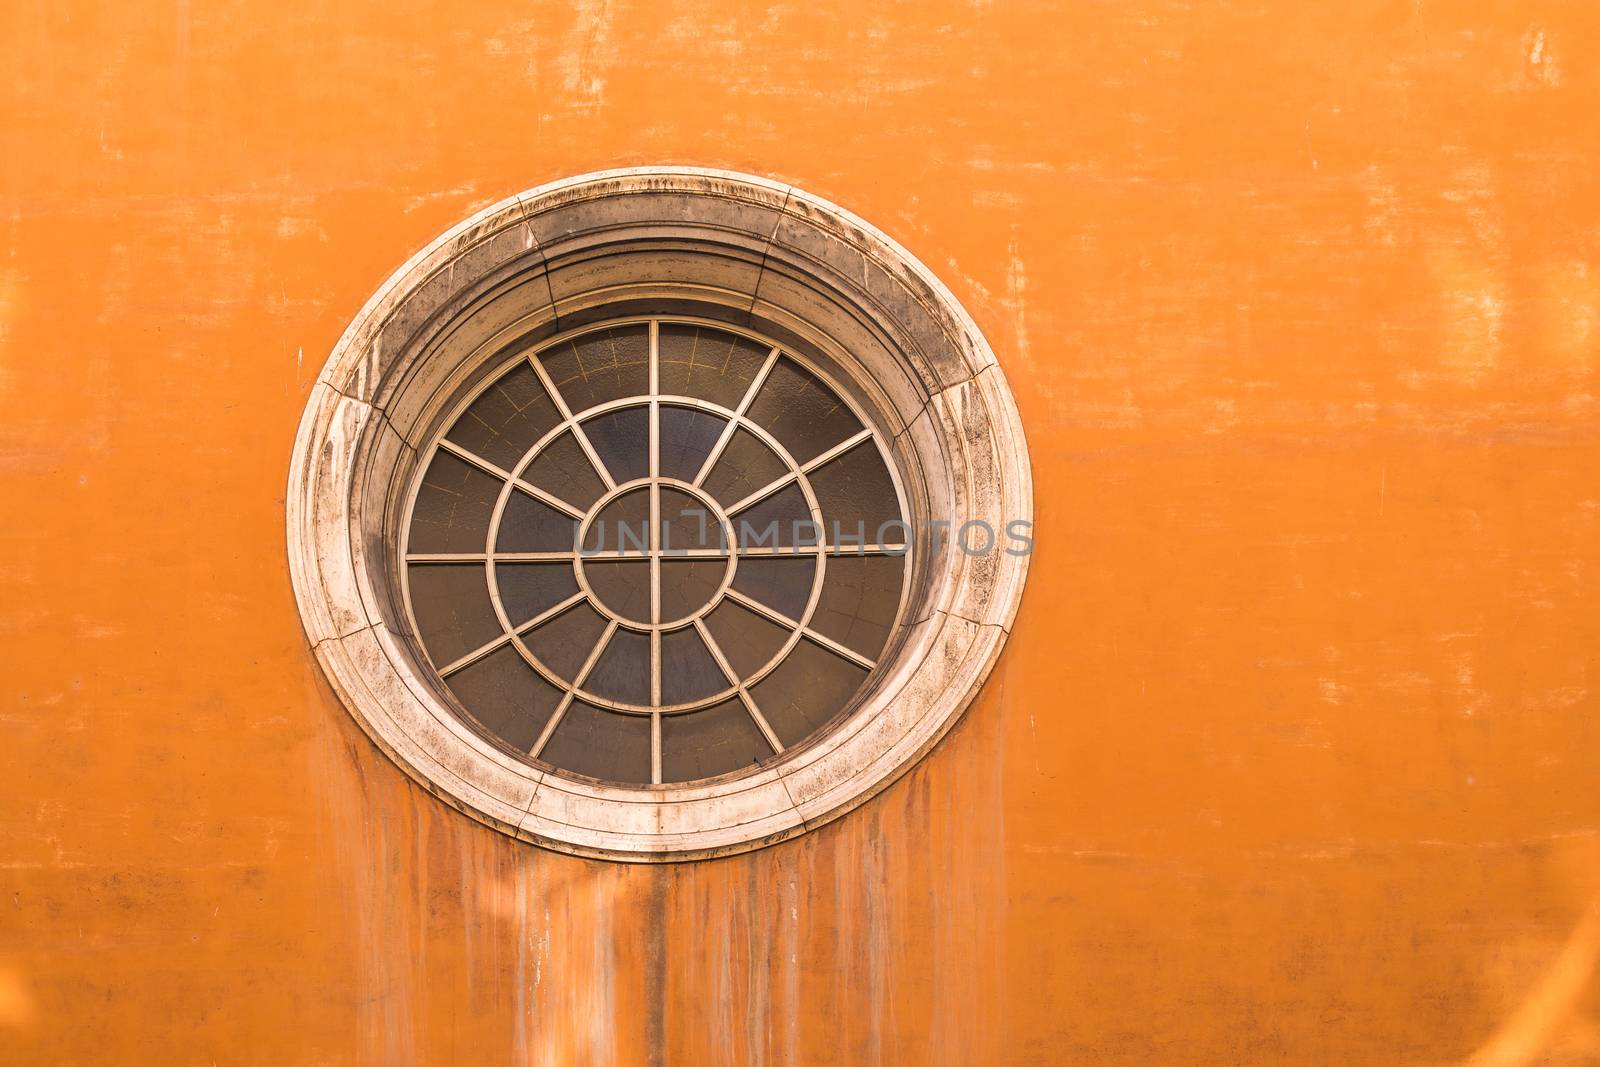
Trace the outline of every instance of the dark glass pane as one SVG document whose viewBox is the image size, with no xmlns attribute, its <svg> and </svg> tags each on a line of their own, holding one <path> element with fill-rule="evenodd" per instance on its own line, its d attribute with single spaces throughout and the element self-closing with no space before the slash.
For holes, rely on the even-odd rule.
<svg viewBox="0 0 1600 1067">
<path fill-rule="evenodd" d="M 651 622 L 650 562 L 643 560 L 619 561 L 590 559 L 583 562 L 585 577 L 593 593 L 605 607 L 624 618 L 643 623 Z"/>
<path fill-rule="evenodd" d="M 584 537 L 583 550 L 590 553 L 612 553 L 621 552 L 636 555 L 644 554 L 649 548 L 650 491 L 648 487 L 641 487 L 624 493 L 607 504 L 598 514 L 590 525 Z"/>
<path fill-rule="evenodd" d="M 560 421 L 560 416 L 532 368 L 523 361 L 501 377 L 473 402 L 446 434 L 447 439 L 510 471 L 537 441 Z"/>
<path fill-rule="evenodd" d="M 751 690 L 752 697 L 773 731 L 786 746 L 796 745 L 834 717 L 861 685 L 867 673 L 864 669 L 803 638 L 778 667 Z"/>
<path fill-rule="evenodd" d="M 650 704 L 650 639 L 648 635 L 618 628 L 583 685 L 585 689 L 596 696 L 627 703 Z"/>
<path fill-rule="evenodd" d="M 741 428 L 736 431 L 703 484 L 706 491 L 725 507 L 730 507 L 750 494 L 789 472 L 789 468 L 771 450 L 752 434 Z"/>
<path fill-rule="evenodd" d="M 519 626 L 575 594 L 578 590 L 572 564 L 568 562 L 544 563 L 500 563 L 496 565 L 496 579 L 502 604 L 513 627 Z"/>
<path fill-rule="evenodd" d="M 870 658 L 875 658 L 885 645 L 900 605 L 904 557 L 883 555 L 863 556 L 831 556 L 827 562 L 822 594 L 810 625 L 812 629 Z"/>
<path fill-rule="evenodd" d="M 714 415 L 694 409 L 663 405 L 660 410 L 660 451 L 659 470 L 662 476 L 689 482 L 693 482 L 706 458 L 720 436 L 726 424 L 724 420 Z"/>
<path fill-rule="evenodd" d="M 605 618 L 585 602 L 578 605 L 523 635 L 522 641 L 540 661 L 560 678 L 572 682 L 596 645 L 607 624 Z"/>
<path fill-rule="evenodd" d="M 740 679 L 747 678 L 768 663 L 788 639 L 792 632 L 729 600 L 725 600 L 706 617 L 706 627 Z"/>
<path fill-rule="evenodd" d="M 734 589 L 793 619 L 800 620 L 809 599 L 816 569 L 816 556 L 808 554 L 788 557 L 743 557 L 739 559 L 733 585 Z"/>
<path fill-rule="evenodd" d="M 802 464 L 860 431 L 861 424 L 839 397 L 816 376 L 790 359 L 780 359 L 763 384 L 748 413 L 750 419 L 767 430 Z"/>
<path fill-rule="evenodd" d="M 662 324 L 659 333 L 659 382 L 662 393 L 685 395 L 710 400 L 727 408 L 736 409 L 752 380 L 770 351 L 770 346 L 716 329 L 678 324 Z"/>
<path fill-rule="evenodd" d="M 693 626 L 663 633 L 661 637 L 661 704 L 669 706 L 706 698 L 727 688 L 729 682 Z"/>
<path fill-rule="evenodd" d="M 773 753 L 741 701 L 734 699 L 700 711 L 662 717 L 662 782 L 683 782 L 712 777 L 750 766 Z"/>
<path fill-rule="evenodd" d="M 523 479 L 575 507 L 586 510 L 604 493 L 604 486 L 588 458 L 569 431 L 550 443 L 522 473 Z"/>
<path fill-rule="evenodd" d="M 731 516 L 740 548 L 807 545 L 818 544 L 820 537 L 800 488 L 793 483 Z"/>
<path fill-rule="evenodd" d="M 614 482 L 620 484 L 647 476 L 649 457 L 649 407 L 629 407 L 610 412 L 585 421 L 582 425 L 595 451 L 607 468 Z"/>
<path fill-rule="evenodd" d="M 504 633 L 496 617 L 489 597 L 486 574 L 483 564 L 429 564 L 410 564 L 408 572 L 410 598 L 420 637 L 436 667 L 442 668 Z"/>
<path fill-rule="evenodd" d="M 727 535 L 714 513 L 700 500 L 688 494 L 669 487 L 660 489 L 660 516 L 662 524 L 662 547 L 668 551 L 726 547 L 723 543 Z"/>
<path fill-rule="evenodd" d="M 603 402 L 648 393 L 648 328 L 642 324 L 601 330 L 558 345 L 540 355 L 543 365 L 572 412 L 576 414 Z"/>
<path fill-rule="evenodd" d="M 905 535 L 893 482 L 881 455 L 871 442 L 865 442 L 821 466 L 809 475 L 823 518 L 823 526 L 828 543 L 877 543 L 904 544 Z"/>
<path fill-rule="evenodd" d="M 634 491 L 611 502 L 592 526 L 584 549 L 605 554 L 633 552 L 634 559 L 494 563 L 499 602 L 513 626 L 524 625 L 587 588 L 595 603 L 579 603 L 519 638 L 545 669 L 575 685 L 592 658 L 584 684 L 592 702 L 573 700 L 541 757 L 575 774 L 636 785 L 650 782 L 650 717 L 607 711 L 592 700 L 652 704 L 652 635 L 612 625 L 596 604 L 633 624 L 674 623 L 706 609 L 728 573 L 726 556 L 647 559 L 652 498 L 660 503 L 656 544 L 666 553 L 725 550 L 724 531 L 697 496 L 665 486 Z M 688 625 L 659 634 L 660 704 L 677 705 L 716 698 L 730 687 L 717 656 L 742 680 L 754 676 L 794 639 L 795 647 L 751 693 L 784 744 L 798 744 L 844 709 L 868 673 L 845 658 L 728 599 L 705 617 L 706 636 Z M 557 392 L 548 394 L 534 366 L 515 364 L 480 393 L 445 434 L 450 442 L 510 471 L 559 423 L 561 403 L 578 413 L 649 391 L 649 328 L 639 325 L 598 330 L 538 355 Z M 799 483 L 786 484 L 732 517 L 737 543 L 756 550 L 815 544 L 902 543 L 901 517 L 890 471 L 874 444 L 866 441 L 811 472 L 823 524 L 819 530 Z M 861 425 L 841 396 L 792 358 L 779 359 L 750 405 L 749 418 L 783 445 L 771 448 L 749 429 L 736 430 L 705 479 L 705 492 L 727 508 L 793 473 L 779 452 L 805 463 L 859 432 Z M 578 521 L 512 487 L 497 532 L 488 527 L 504 484 L 453 454 L 435 452 L 416 497 L 407 547 L 411 553 L 480 553 L 490 536 L 500 553 L 569 552 Z M 582 435 L 562 431 L 519 477 L 576 509 L 588 510 L 614 484 L 641 480 L 651 473 L 649 406 L 638 404 L 587 418 Z M 447 683 L 477 724 L 515 751 L 529 751 L 564 696 L 509 643 L 453 673 Z M 900 556 L 827 556 L 827 575 L 809 623 L 816 633 L 873 659 L 882 654 L 899 608 L 905 561 Z M 481 564 L 409 564 L 410 597 L 421 643 L 442 667 L 504 636 Z M 769 356 L 770 347 L 721 329 L 668 323 L 660 325 L 660 390 L 736 409 Z M 661 717 L 663 780 L 693 781 L 749 768 L 772 752 L 741 700 L 719 700 L 715 707 Z M 820 557 L 806 554 L 740 556 L 732 587 L 742 596 L 792 620 L 805 616 Z M 659 409 L 659 476 L 692 482 L 728 424 L 721 416 L 691 407 L 664 405 Z"/>
<path fill-rule="evenodd" d="M 649 784 L 651 780 L 651 717 L 606 711 L 575 700 L 567 709 L 541 754 L 541 759 L 557 767 L 602 780 L 635 784 Z"/>
<path fill-rule="evenodd" d="M 435 453 L 416 498 L 407 548 L 409 552 L 484 552 L 487 542 L 488 528 L 495 502 L 503 485 L 501 481 L 441 449 Z"/>
<path fill-rule="evenodd" d="M 529 751 L 562 698 L 563 693 L 550 685 L 529 666 L 518 651 L 509 644 L 449 676 L 448 685 L 464 706 L 481 725 L 511 748 L 521 752 Z"/>
<path fill-rule="evenodd" d="M 662 622 L 670 622 L 697 612 L 707 604 L 718 588 L 726 571 L 726 560 L 719 559 L 662 559 L 660 566 L 661 596 L 660 601 L 660 617 Z"/>
<path fill-rule="evenodd" d="M 520 489 L 513 488 L 502 516 L 496 542 L 496 552 L 527 552 L 572 551 L 576 542 L 577 521 L 548 506 Z"/>
</svg>

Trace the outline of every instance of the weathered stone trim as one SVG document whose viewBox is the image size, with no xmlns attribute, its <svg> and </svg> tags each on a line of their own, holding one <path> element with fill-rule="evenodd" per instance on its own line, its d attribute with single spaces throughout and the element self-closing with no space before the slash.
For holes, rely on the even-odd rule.
<svg viewBox="0 0 1600 1067">
<path fill-rule="evenodd" d="M 752 773 L 679 786 L 622 789 L 551 774 L 496 747 L 462 721 L 414 643 L 395 595 L 395 523 L 411 475 L 449 397 L 484 371 L 489 355 L 586 323 L 623 314 L 685 312 L 761 331 L 804 350 L 853 387 L 893 447 L 913 520 L 1032 521 L 1032 490 L 1024 432 L 1003 375 L 977 327 L 942 283 L 906 251 L 862 219 L 800 190 L 746 175 L 690 168 L 640 168 L 587 175 L 537 188 L 490 206 L 429 243 L 384 283 L 341 336 L 308 399 L 291 463 L 286 512 L 290 568 L 308 640 L 336 692 L 368 734 L 397 764 L 448 803 L 504 832 L 564 851 L 624 860 L 681 860 L 757 848 L 834 819 L 889 786 L 957 722 L 994 665 L 1020 601 L 1028 563 L 1026 556 L 919 553 L 903 628 L 886 649 L 874 680 L 835 730 Z"/>
</svg>

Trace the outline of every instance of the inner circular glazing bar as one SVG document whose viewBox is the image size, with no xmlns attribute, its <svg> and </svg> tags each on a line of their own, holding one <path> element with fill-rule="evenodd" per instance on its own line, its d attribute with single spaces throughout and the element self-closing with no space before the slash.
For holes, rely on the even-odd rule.
<svg viewBox="0 0 1600 1067">
<path fill-rule="evenodd" d="M 658 476 L 621 483 L 614 494 L 598 499 L 578 528 L 579 547 L 569 552 L 528 553 L 542 560 L 570 560 L 580 564 L 622 562 L 648 563 L 650 567 L 650 609 L 648 622 L 629 617 L 617 619 L 624 629 L 655 634 L 683 628 L 690 621 L 685 616 L 666 620 L 661 617 L 661 564 L 667 560 L 728 560 L 728 566 L 722 581 L 699 613 L 712 610 L 732 579 L 735 553 L 731 520 L 709 495 L 678 479 Z M 665 524 L 661 521 L 659 494 L 662 489 L 676 490 L 699 500 L 716 522 L 718 544 L 703 548 L 673 548 L 664 534 Z M 586 548 L 587 535 L 600 521 L 600 517 L 618 496 L 642 491 L 649 492 L 653 507 L 649 529 L 639 543 L 625 544 L 617 548 Z M 619 532 L 618 542 L 634 542 L 633 535 Z M 510 554 L 494 553 L 492 559 L 497 562 L 510 560 Z"/>
</svg>

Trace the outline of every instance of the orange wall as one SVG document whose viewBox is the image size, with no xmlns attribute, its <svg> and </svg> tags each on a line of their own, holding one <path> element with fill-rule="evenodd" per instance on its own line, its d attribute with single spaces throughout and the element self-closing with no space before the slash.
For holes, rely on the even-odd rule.
<svg viewBox="0 0 1600 1067">
<path fill-rule="evenodd" d="M 0 1062 L 83 1064 L 1150 1064 L 1600 1063 L 1600 994 L 1587 983 L 1600 947 L 1600 677 L 1600 8 L 1586 2 L 905 3 L 397 3 L 11 1 L 0 16 L 0 650 Z M 866 808 L 801 840 L 718 863 L 646 869 L 580 861 L 516 844 L 439 805 L 383 759 L 331 697 L 304 645 L 283 559 L 283 485 L 298 416 L 320 365 L 348 319 L 392 268 L 457 218 L 515 190 L 580 171 L 652 161 L 724 166 L 789 179 L 875 220 L 933 267 L 972 311 L 1000 354 L 1031 436 L 1039 545 L 1015 637 L 966 722 L 910 776 Z"/>
</svg>

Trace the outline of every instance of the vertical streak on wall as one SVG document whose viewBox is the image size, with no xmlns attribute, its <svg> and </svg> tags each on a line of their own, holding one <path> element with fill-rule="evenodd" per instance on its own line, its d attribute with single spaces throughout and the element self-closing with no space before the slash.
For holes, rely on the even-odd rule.
<svg viewBox="0 0 1600 1067">
<path fill-rule="evenodd" d="M 381 765 L 373 767 L 375 752 L 345 724 L 330 722 L 319 727 L 316 747 L 312 749 L 313 778 L 324 795 L 324 817 L 331 821 L 336 850 L 347 860 L 329 873 L 349 880 L 333 898 L 345 906 L 344 928 L 354 931 L 356 994 L 353 1014 L 361 1039 L 358 1045 L 361 1063 L 400 1067 L 415 1062 L 413 1039 L 415 1013 L 410 984 L 411 956 L 417 944 L 414 870 L 405 794 L 389 789 L 366 788 L 369 769 L 383 773 Z"/>
<path fill-rule="evenodd" d="M 645 993 L 648 1014 L 644 1032 L 644 1039 L 650 1067 L 665 1067 L 665 1045 L 668 1007 L 667 1002 L 669 961 L 667 942 L 667 903 L 672 890 L 673 868 L 659 867 L 648 870 L 649 894 L 646 931 L 647 953 Z"/>
<path fill-rule="evenodd" d="M 774 1065 L 804 1062 L 807 1050 L 821 1049 L 854 1067 L 915 1063 L 996 1063 L 1001 1020 L 979 1011 L 1001 988 L 1005 892 L 1001 701 L 983 699 L 939 749 L 937 771 L 927 762 L 863 808 L 802 838 L 745 856 L 674 867 L 666 910 L 669 959 L 665 1061 L 669 1063 Z"/>
</svg>

